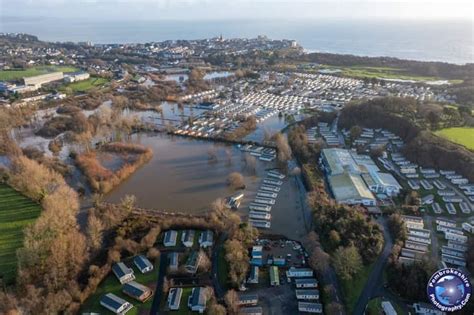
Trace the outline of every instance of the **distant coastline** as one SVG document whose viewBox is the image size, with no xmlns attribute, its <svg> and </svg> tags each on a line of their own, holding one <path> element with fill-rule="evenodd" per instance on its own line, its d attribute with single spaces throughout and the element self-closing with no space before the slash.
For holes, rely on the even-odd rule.
<svg viewBox="0 0 474 315">
<path fill-rule="evenodd" d="M 308 51 L 375 57 L 384 56 L 423 61 L 439 61 L 459 64 L 474 63 L 474 47 L 472 22 L 464 21 L 457 22 L 423 21 L 355 21 L 333 20 L 316 21 L 302 20 L 292 21 L 246 20 L 208 21 L 204 20 L 192 21 L 165 20 L 161 21 L 97 21 L 93 20 L 38 18 L 32 19 L 9 17 L 2 18 L 0 32 L 21 32 L 36 35 L 42 40 L 68 42 L 90 41 L 94 43 L 139 43 L 168 40 L 209 38 L 222 35 L 226 38 L 266 36 L 273 39 L 294 39 Z"/>
</svg>

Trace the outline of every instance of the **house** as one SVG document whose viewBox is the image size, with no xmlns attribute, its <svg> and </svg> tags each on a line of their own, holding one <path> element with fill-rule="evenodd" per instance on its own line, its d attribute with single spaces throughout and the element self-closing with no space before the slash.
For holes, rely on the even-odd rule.
<svg viewBox="0 0 474 315">
<path fill-rule="evenodd" d="M 434 195 L 432 194 L 430 194 L 421 198 L 421 204 L 424 205 L 429 205 L 433 204 L 434 200 Z"/>
<path fill-rule="evenodd" d="M 134 257 L 134 262 L 135 266 L 139 269 L 141 273 L 145 273 L 149 272 L 153 270 L 153 265 L 145 256 L 141 255 Z"/>
<path fill-rule="evenodd" d="M 200 246 L 203 248 L 211 247 L 213 244 L 213 239 L 214 235 L 213 231 L 209 230 L 205 230 L 207 231 L 201 232 L 200 236 L 199 241 Z"/>
<path fill-rule="evenodd" d="M 168 299 L 168 306 L 170 310 L 179 310 L 180 306 L 183 289 L 181 288 L 171 288 L 169 292 Z"/>
<path fill-rule="evenodd" d="M 278 286 L 280 285 L 279 272 L 279 268 L 276 266 L 271 266 L 269 270 L 270 278 L 270 282 L 271 286 Z"/>
<path fill-rule="evenodd" d="M 300 268 L 292 267 L 286 272 L 288 278 L 289 277 L 301 278 L 305 277 L 313 277 L 313 270 L 309 268 Z"/>
<path fill-rule="evenodd" d="M 189 255 L 186 261 L 185 266 L 185 270 L 189 273 L 194 274 L 196 273 L 199 266 L 199 264 L 202 258 L 201 253 L 198 251 L 192 251 Z"/>
<path fill-rule="evenodd" d="M 134 307 L 133 306 L 133 305 L 127 301 L 111 293 L 109 293 L 101 297 L 100 304 L 100 305 L 104 307 L 110 311 L 116 314 L 125 314 Z"/>
<path fill-rule="evenodd" d="M 112 270 L 115 275 L 122 285 L 123 284 L 132 281 L 135 279 L 134 273 L 132 269 L 127 267 L 123 262 L 118 262 L 112 266 Z"/>
<path fill-rule="evenodd" d="M 300 279 L 295 279 L 295 282 L 296 288 L 317 288 L 318 286 L 318 281 L 314 278 L 304 278 Z"/>
<path fill-rule="evenodd" d="M 258 295 L 254 294 L 243 294 L 239 296 L 238 306 L 250 306 L 257 305 L 258 301 Z"/>
<path fill-rule="evenodd" d="M 298 310 L 301 312 L 314 313 L 321 314 L 323 313 L 322 304 L 318 303 L 302 302 L 298 302 Z"/>
<path fill-rule="evenodd" d="M 173 252 L 168 254 L 169 264 L 169 266 L 168 267 L 170 272 L 174 272 L 178 271 L 179 265 L 179 253 L 177 252 Z"/>
<path fill-rule="evenodd" d="M 165 232 L 164 237 L 163 243 L 165 247 L 171 247 L 176 246 L 177 236 L 177 231 L 171 230 Z"/>
<path fill-rule="evenodd" d="M 131 282 L 126 283 L 123 285 L 122 292 L 127 295 L 141 302 L 145 302 L 146 301 L 152 296 L 153 292 L 151 289 L 135 281 L 131 281 Z"/>
<path fill-rule="evenodd" d="M 259 267 L 257 266 L 251 266 L 250 275 L 247 281 L 247 283 L 254 284 L 258 284 L 259 282 Z"/>
<path fill-rule="evenodd" d="M 207 298 L 207 289 L 203 287 L 194 287 L 188 301 L 188 306 L 191 310 L 192 311 L 196 311 L 200 313 L 204 312 L 206 308 Z"/>
<path fill-rule="evenodd" d="M 239 315 L 263 315 L 263 311 L 262 307 L 256 306 L 254 307 L 246 307 L 240 308 L 239 313 Z"/>
<path fill-rule="evenodd" d="M 388 301 L 383 301 L 381 304 L 383 311 L 385 315 L 397 315 L 397 313 L 392 304 Z"/>
<path fill-rule="evenodd" d="M 301 290 L 301 289 L 298 290 L 299 289 L 295 290 L 295 293 L 298 300 L 319 300 L 319 291 L 314 289 L 305 289 Z"/>
<path fill-rule="evenodd" d="M 189 248 L 193 246 L 194 242 L 195 232 L 194 230 L 185 230 L 182 234 L 181 240 L 184 246 Z"/>
</svg>

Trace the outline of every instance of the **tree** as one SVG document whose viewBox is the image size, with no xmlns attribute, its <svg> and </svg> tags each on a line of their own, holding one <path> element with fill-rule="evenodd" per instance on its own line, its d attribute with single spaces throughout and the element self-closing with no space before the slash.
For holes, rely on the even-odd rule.
<svg viewBox="0 0 474 315">
<path fill-rule="evenodd" d="M 236 190 L 245 188 L 245 184 L 243 175 L 237 172 L 233 172 L 229 174 L 227 178 L 227 183 L 232 189 Z"/>
<path fill-rule="evenodd" d="M 316 247 L 311 254 L 309 258 L 309 262 L 310 267 L 320 274 L 323 274 L 327 269 L 329 267 L 330 257 L 321 247 Z"/>
<path fill-rule="evenodd" d="M 359 138 L 362 133 L 362 128 L 360 126 L 356 125 L 352 127 L 351 126 L 350 133 L 351 142 L 355 141 L 358 137 Z"/>
<path fill-rule="evenodd" d="M 200 250 L 199 254 L 201 258 L 199 262 L 198 270 L 201 272 L 208 272 L 211 270 L 212 264 L 209 258 L 206 253 L 202 250 Z"/>
<path fill-rule="evenodd" d="M 248 271 L 249 267 L 249 260 L 247 250 L 242 245 L 240 241 L 236 240 L 227 240 L 224 245 L 224 248 L 226 253 L 225 258 L 229 265 L 229 271 L 228 275 L 230 279 L 231 284 L 236 287 L 240 286 L 240 284 L 244 281 Z"/>
<path fill-rule="evenodd" d="M 227 313 L 225 307 L 213 300 L 209 303 L 209 304 L 206 314 L 213 315 L 226 315 Z"/>
<path fill-rule="evenodd" d="M 396 240 L 405 241 L 407 237 L 407 232 L 408 234 L 407 228 L 400 214 L 396 213 L 394 213 L 389 217 L 388 224 L 389 230 L 394 240 Z"/>
<path fill-rule="evenodd" d="M 275 136 L 275 142 L 277 147 L 278 153 L 278 160 L 281 162 L 286 162 L 290 160 L 292 152 L 287 140 L 283 135 L 282 133 L 277 133 Z"/>
<path fill-rule="evenodd" d="M 338 246 L 341 240 L 340 236 L 338 232 L 334 230 L 331 230 L 329 233 L 329 240 L 331 244 L 332 247 L 335 248 Z"/>
<path fill-rule="evenodd" d="M 229 315 L 237 315 L 239 310 L 239 297 L 236 291 L 232 289 L 228 291 L 227 292 L 224 298 L 227 308 Z"/>
<path fill-rule="evenodd" d="M 98 218 L 92 213 L 88 216 L 87 232 L 88 240 L 88 244 L 90 248 L 94 251 L 96 251 L 100 249 L 102 245 L 102 242 L 104 226 L 101 220 Z"/>
<path fill-rule="evenodd" d="M 255 157 L 247 153 L 245 155 L 245 168 L 253 175 L 257 174 L 256 173 L 256 169 L 257 161 Z"/>
<path fill-rule="evenodd" d="M 336 271 L 341 278 L 345 280 L 351 280 L 353 276 L 359 272 L 362 268 L 362 259 L 357 249 L 352 245 L 346 247 L 339 247 L 334 253 L 332 259 L 333 265 Z"/>
<path fill-rule="evenodd" d="M 147 257 L 150 259 L 155 260 L 160 257 L 160 252 L 157 248 L 151 247 L 147 252 Z"/>
<path fill-rule="evenodd" d="M 331 314 L 341 314 L 343 310 L 344 309 L 342 305 L 336 302 L 332 302 L 326 306 L 326 312 L 324 313 Z"/>
</svg>

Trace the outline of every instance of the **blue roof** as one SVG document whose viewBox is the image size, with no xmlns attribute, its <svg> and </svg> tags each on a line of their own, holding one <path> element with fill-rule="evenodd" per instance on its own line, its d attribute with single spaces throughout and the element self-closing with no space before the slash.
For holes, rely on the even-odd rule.
<svg viewBox="0 0 474 315">
<path fill-rule="evenodd" d="M 196 287 L 198 288 L 194 288 L 192 293 L 191 300 L 191 305 L 196 306 L 200 305 L 204 306 L 205 305 L 204 296 L 204 288 L 200 287 Z"/>
<path fill-rule="evenodd" d="M 112 266 L 112 269 L 115 275 L 120 278 L 126 275 L 127 274 L 131 273 L 130 268 L 129 268 L 122 262 L 118 262 Z"/>
<path fill-rule="evenodd" d="M 262 266 L 263 264 L 263 260 L 260 258 L 252 258 L 250 262 L 251 266 L 252 265 Z"/>
<path fill-rule="evenodd" d="M 141 296 L 141 295 L 149 290 L 148 288 L 134 281 L 133 281 L 123 285 L 122 291 L 132 296 L 137 298 Z"/>
<path fill-rule="evenodd" d="M 140 269 L 141 270 L 148 267 L 153 267 L 153 266 L 149 260 L 145 257 L 143 255 L 139 255 L 134 258 L 134 262 Z"/>
<path fill-rule="evenodd" d="M 168 230 L 170 231 L 165 232 L 164 239 L 164 243 L 168 243 L 174 241 L 172 242 L 176 242 L 177 232 L 173 230 Z M 173 236 L 173 240 L 172 238 Z"/>
<path fill-rule="evenodd" d="M 128 302 L 115 295 L 111 293 L 109 293 L 101 297 L 101 299 L 100 302 L 106 304 L 115 309 L 118 309 L 124 304 Z"/>
</svg>

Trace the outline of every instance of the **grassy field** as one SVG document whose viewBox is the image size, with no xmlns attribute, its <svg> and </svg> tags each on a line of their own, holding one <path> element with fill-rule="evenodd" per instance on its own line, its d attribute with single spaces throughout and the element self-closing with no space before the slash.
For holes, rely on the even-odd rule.
<svg viewBox="0 0 474 315">
<path fill-rule="evenodd" d="M 29 77 L 58 71 L 63 72 L 74 72 L 79 70 L 73 67 L 67 66 L 37 66 L 26 69 L 22 69 L 4 70 L 0 71 L 0 81 L 8 81 L 20 79 L 24 77 Z"/>
<path fill-rule="evenodd" d="M 364 287 L 367 281 L 367 279 L 372 269 L 374 264 L 368 266 L 364 266 L 360 272 L 354 276 L 352 280 L 345 280 L 339 279 L 342 287 L 343 294 L 345 301 L 346 310 L 348 314 L 352 314 L 353 310 Z"/>
<path fill-rule="evenodd" d="M 99 87 L 107 83 L 108 81 L 107 79 L 101 78 L 92 77 L 88 79 L 83 81 L 75 82 L 65 85 L 60 89 L 64 91 L 69 88 L 75 93 L 83 93 L 88 91 L 92 89 L 93 88 Z"/>
<path fill-rule="evenodd" d="M 464 128 L 461 127 L 457 128 L 449 128 L 438 131 L 434 134 L 447 139 L 455 143 L 462 145 L 471 150 L 474 150 L 474 128 Z"/>
<path fill-rule="evenodd" d="M 16 250 L 22 246 L 23 238 L 23 229 L 34 221 L 39 215 L 41 211 L 41 207 L 29 199 L 25 197 L 6 185 L 0 183 L 0 276 L 2 276 L 7 284 L 13 283 L 16 273 Z"/>
<path fill-rule="evenodd" d="M 142 303 L 122 293 L 122 286 L 113 273 L 111 272 L 99 286 L 95 293 L 87 299 L 81 308 L 81 313 L 86 312 L 96 312 L 102 314 L 114 314 L 100 305 L 100 300 L 102 296 L 108 293 L 112 293 L 132 303 L 135 306 L 126 314 L 133 315 L 144 313 L 148 313 L 151 308 L 153 300 L 152 296 L 146 303 Z M 155 262 L 153 271 L 145 274 L 143 274 L 137 269 L 133 263 L 132 258 L 130 258 L 122 261 L 128 266 L 132 268 L 136 277 L 135 281 L 141 284 L 148 286 L 154 290 L 158 278 L 159 268 L 159 259 Z"/>
<path fill-rule="evenodd" d="M 425 81 L 430 81 L 439 80 L 439 78 L 435 77 L 422 76 L 412 75 L 408 73 L 404 69 L 385 67 L 377 67 L 355 66 L 348 67 L 328 67 L 330 68 L 334 68 L 342 70 L 342 75 L 358 78 L 377 78 L 398 79 L 402 80 Z"/>
</svg>

